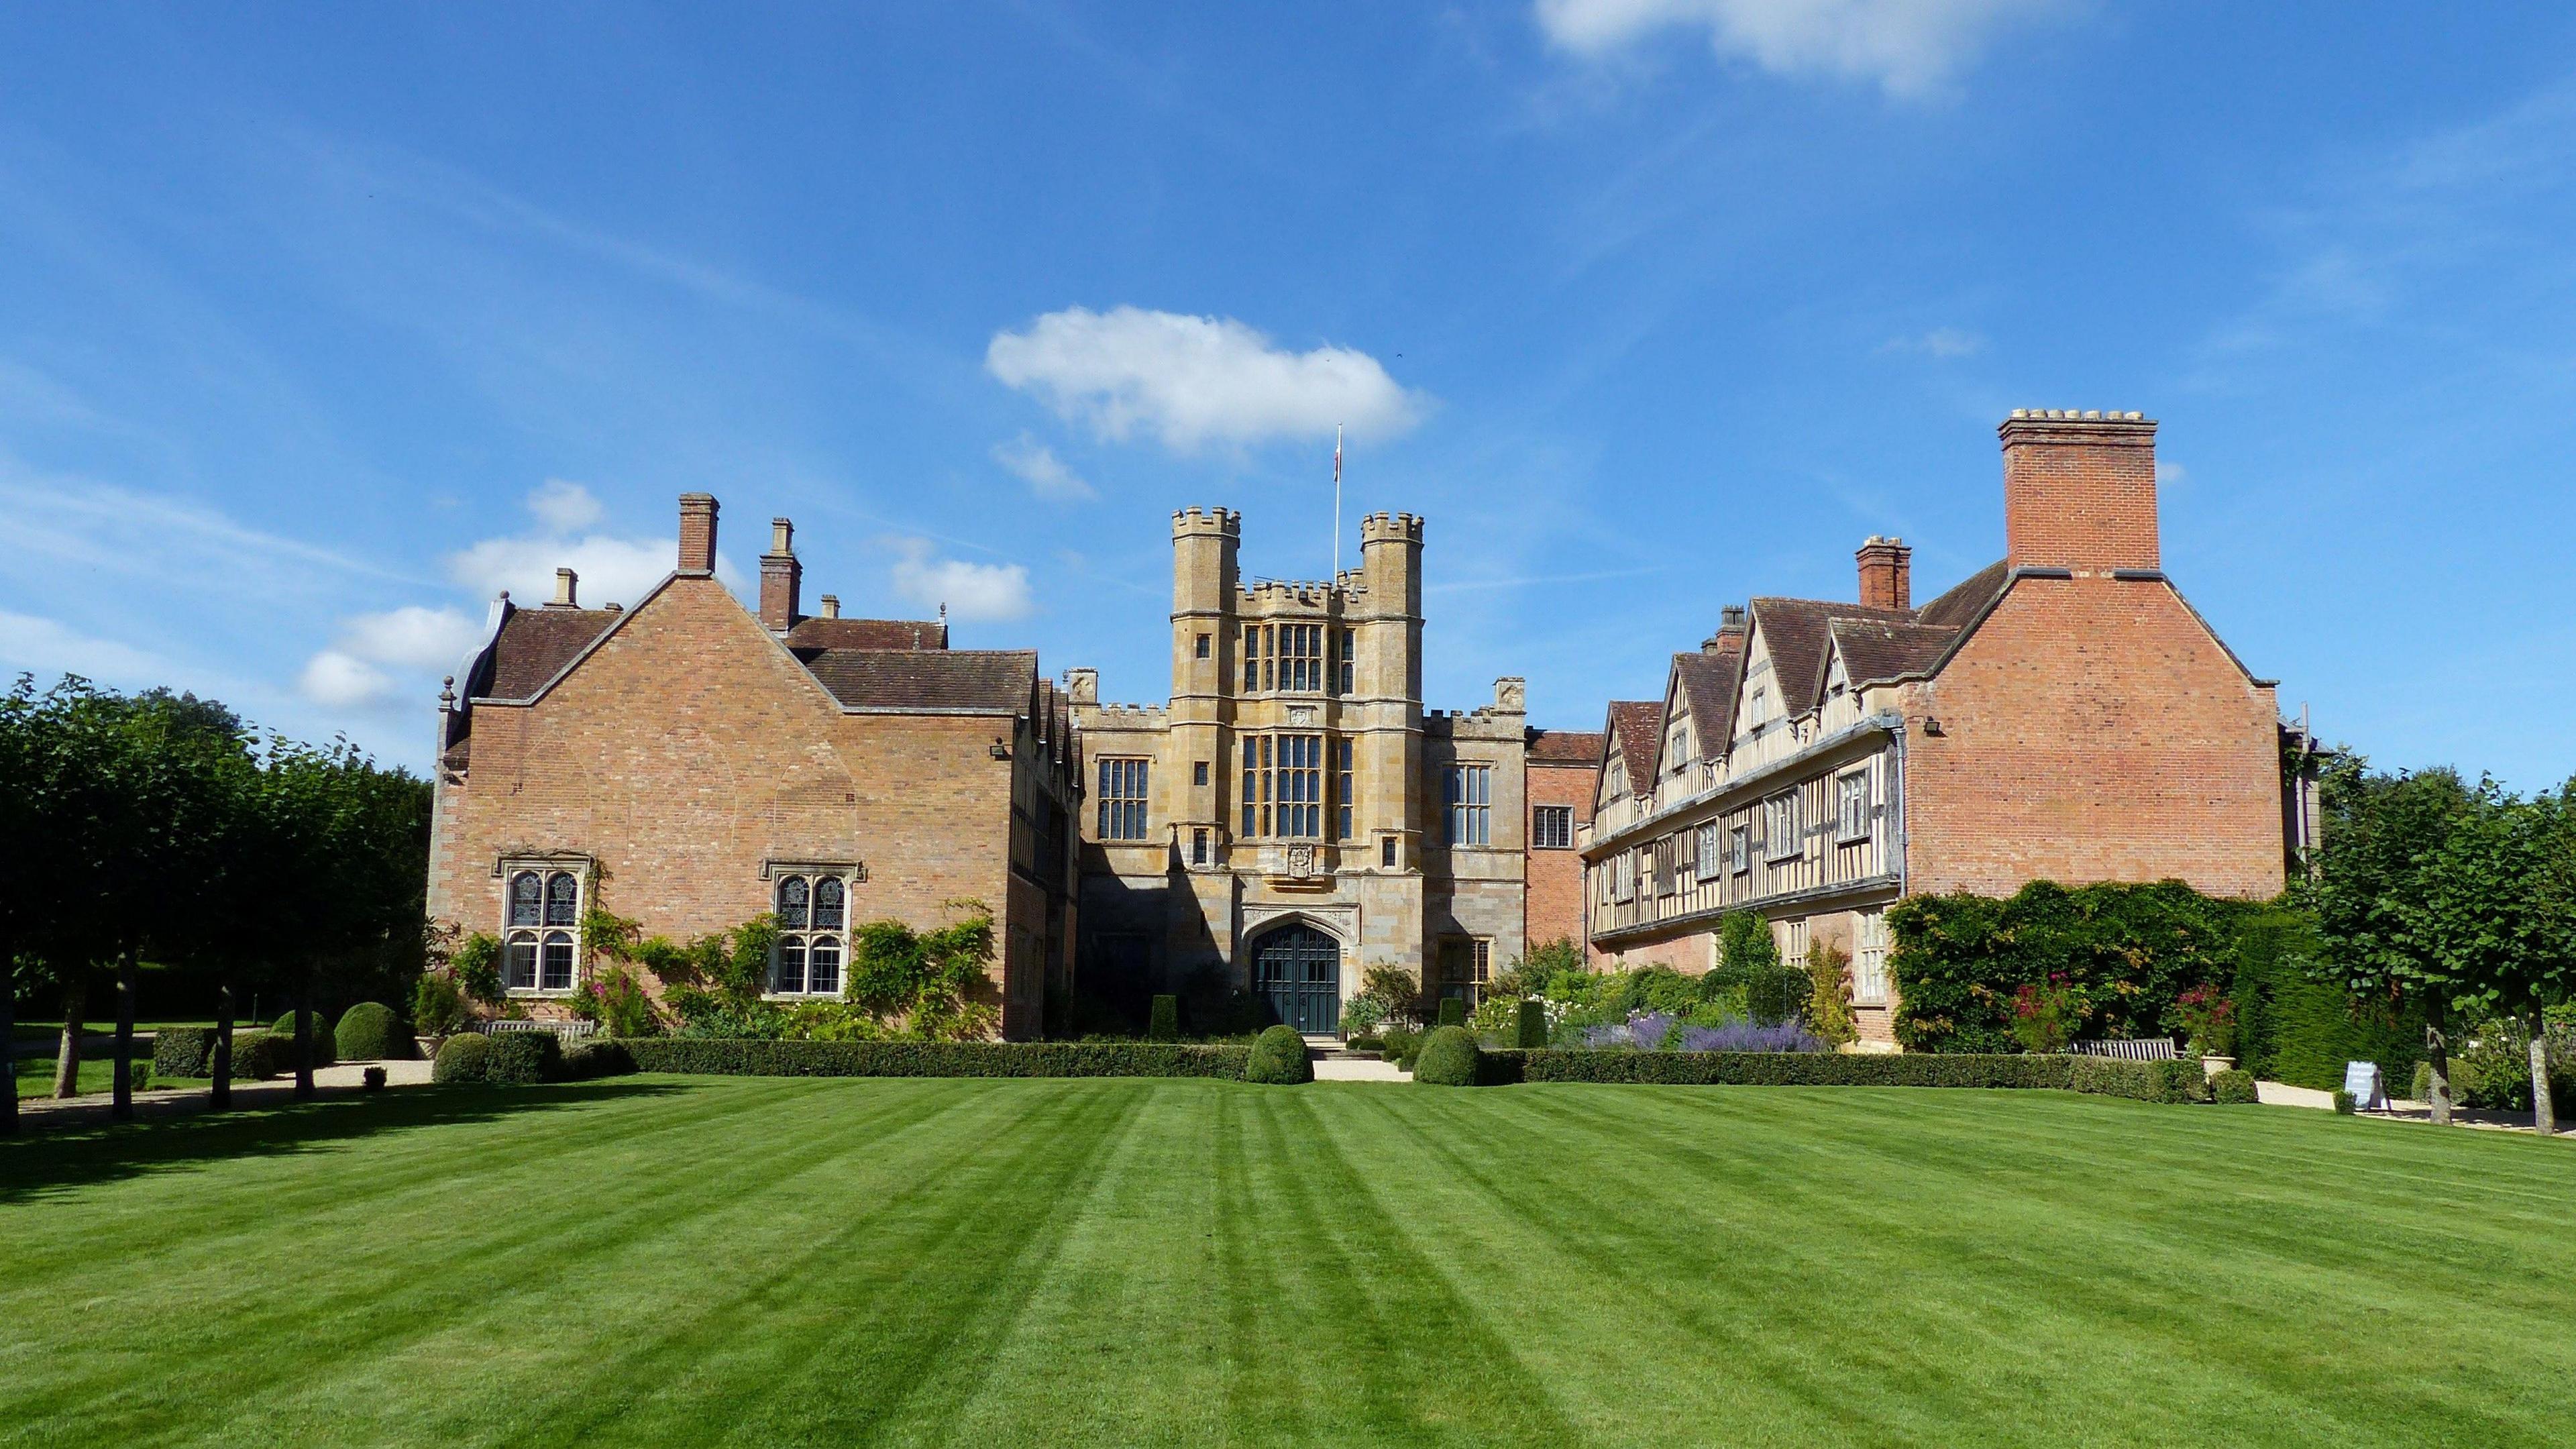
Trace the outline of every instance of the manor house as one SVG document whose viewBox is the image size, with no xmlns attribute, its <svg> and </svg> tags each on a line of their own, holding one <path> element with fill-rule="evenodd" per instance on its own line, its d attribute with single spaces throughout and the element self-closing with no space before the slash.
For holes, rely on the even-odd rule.
<svg viewBox="0 0 2576 1449">
<path fill-rule="evenodd" d="M 2132 412 L 2015 411 L 2002 425 L 2005 556 L 1919 607 L 1912 602 L 1910 549 L 1876 536 L 1859 547 L 1856 601 L 1760 597 L 1722 609 L 1718 629 L 1697 650 L 1674 656 L 1660 698 L 1609 705 L 1591 822 L 1580 833 L 1590 951 L 1611 963 L 1709 968 L 1722 914 L 1758 910 L 1794 958 L 1820 943 L 1845 956 L 1863 1041 L 1892 1046 L 1886 907 L 1909 894 L 1967 891 L 2007 895 L 2035 878 L 2069 883 L 2179 879 L 2209 893 L 2266 899 L 2284 888 L 2285 820 L 2299 828 L 2309 816 L 2286 806 L 2274 682 L 2254 675 L 2193 608 L 2162 568 L 2152 421 Z"/>
</svg>

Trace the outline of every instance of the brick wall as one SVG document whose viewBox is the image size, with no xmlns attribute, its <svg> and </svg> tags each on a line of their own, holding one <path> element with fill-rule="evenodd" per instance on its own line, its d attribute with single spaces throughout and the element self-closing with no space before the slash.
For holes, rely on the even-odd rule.
<svg viewBox="0 0 2576 1449">
<path fill-rule="evenodd" d="M 1524 938 L 1533 946 L 1567 937 L 1580 947 L 1585 944 L 1584 881 L 1582 855 L 1570 849 L 1530 849 L 1527 857 Z M 1529 806 L 1570 806 L 1576 830 L 1591 822 L 1598 766 L 1557 764 L 1533 759 L 1526 766 L 1526 789 Z"/>
<path fill-rule="evenodd" d="M 1912 722 L 1907 767 L 1908 891 L 2008 894 L 2035 877 L 2065 882 L 2182 880 L 2213 894 L 2267 898 L 2283 888 L 2275 703 L 2271 687 L 2254 684 L 2164 581 L 2086 577 L 2021 579 L 1935 682 L 1908 687 L 1904 710 Z M 1943 733 L 1932 738 L 1920 723 L 1937 717 Z"/>
<path fill-rule="evenodd" d="M 895 918 L 923 928 L 942 923 L 947 899 L 980 898 L 997 912 L 997 939 L 1046 931 L 1044 892 L 1014 888 L 1008 865 L 1014 762 L 992 759 L 988 746 L 1011 722 L 983 716 L 849 715 L 713 578 L 679 577 L 637 610 L 590 657 L 533 706 L 476 705 L 467 782 L 439 788 L 438 851 L 431 864 L 430 911 L 469 930 L 498 930 L 503 886 L 492 870 L 498 856 L 573 851 L 595 857 L 602 871 L 599 904 L 679 940 L 735 926 L 770 907 L 764 859 L 857 860 L 868 868 L 851 901 L 852 921 Z M 1008 1027 L 1033 1024 L 1035 994 L 1023 987 Z M 997 959 L 989 1001 L 1002 1005 L 1004 964 Z"/>
</svg>

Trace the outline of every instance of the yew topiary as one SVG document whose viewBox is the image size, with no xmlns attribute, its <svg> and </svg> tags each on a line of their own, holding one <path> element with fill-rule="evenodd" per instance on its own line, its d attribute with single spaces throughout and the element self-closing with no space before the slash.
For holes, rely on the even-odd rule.
<svg viewBox="0 0 2576 1449">
<path fill-rule="evenodd" d="M 1246 1063 L 1245 1080 L 1256 1083 L 1287 1085 L 1307 1083 L 1313 1081 L 1313 1071 L 1305 1040 L 1291 1027 L 1283 1024 L 1269 1027 L 1257 1038 Z"/>
<path fill-rule="evenodd" d="M 478 1033 L 465 1033 L 449 1037 L 442 1043 L 433 1062 L 432 1081 L 438 1084 L 457 1084 L 486 1082 L 491 1039 Z"/>
<path fill-rule="evenodd" d="M 1419 1083 L 1454 1086 L 1474 1086 L 1478 1083 L 1483 1053 L 1472 1035 L 1461 1026 L 1442 1026 L 1433 1031 L 1426 1040 L 1413 1067 L 1413 1080 Z"/>
<path fill-rule="evenodd" d="M 1176 1041 L 1180 1034 L 1178 1016 L 1178 997 L 1171 994 L 1156 994 L 1151 999 L 1147 1039 L 1154 1041 Z"/>
<path fill-rule="evenodd" d="M 337 1058 L 332 1030 L 328 1019 L 316 1010 L 312 1013 L 310 1042 L 313 1057 L 311 1065 L 317 1069 L 334 1065 Z M 295 1066 L 296 1030 L 296 1013 L 290 1011 L 278 1019 L 268 1032 L 279 1048 L 278 1071 L 293 1071 Z"/>
<path fill-rule="evenodd" d="M 342 1061 L 367 1061 L 410 1057 L 412 1052 L 411 1038 L 392 1009 L 380 1003 L 362 1002 L 351 1007 L 340 1020 L 333 1035 L 337 1056 Z"/>
</svg>

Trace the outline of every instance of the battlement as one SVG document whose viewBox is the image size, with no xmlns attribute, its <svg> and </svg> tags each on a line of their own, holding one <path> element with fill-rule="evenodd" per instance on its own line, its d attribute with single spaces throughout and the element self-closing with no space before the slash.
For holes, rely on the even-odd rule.
<svg viewBox="0 0 2576 1449">
<path fill-rule="evenodd" d="M 1319 581 L 1257 579 L 1247 586 L 1239 586 L 1235 592 L 1238 610 L 1274 610 L 1288 608 L 1328 608 L 1336 591 L 1348 595 L 1352 590 L 1337 590 Z"/>
<path fill-rule="evenodd" d="M 1162 730 L 1168 725 L 1169 711 L 1167 706 L 1120 703 L 1109 703 L 1084 707 L 1082 724 L 1084 728 L 1096 730 Z"/>
<path fill-rule="evenodd" d="M 1406 542 L 1420 545 L 1424 539 L 1424 522 L 1421 517 L 1407 513 L 1390 513 L 1379 512 L 1366 515 L 1361 519 L 1363 544 L 1378 542 Z"/>
<path fill-rule="evenodd" d="M 1219 508 L 1205 510 L 1193 506 L 1174 512 L 1173 517 L 1173 533 L 1176 538 L 1197 535 L 1216 535 L 1239 540 L 1241 516 L 1238 511 Z"/>
</svg>

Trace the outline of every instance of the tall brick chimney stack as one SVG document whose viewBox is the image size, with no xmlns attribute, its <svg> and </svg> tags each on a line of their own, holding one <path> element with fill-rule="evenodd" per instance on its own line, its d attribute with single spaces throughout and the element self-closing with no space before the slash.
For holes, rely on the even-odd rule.
<svg viewBox="0 0 2576 1449">
<path fill-rule="evenodd" d="M 801 564 L 792 552 L 793 523 L 786 517 L 773 518 L 772 549 L 761 558 L 760 620 L 774 633 L 785 633 L 797 621 L 801 580 Z"/>
<path fill-rule="evenodd" d="M 2015 410 L 1999 428 L 2005 469 L 2007 556 L 2013 567 L 2064 568 L 2087 574 L 2104 574 L 2116 569 L 2160 569 L 2154 446 L 2157 423 L 2133 411 Z"/>
<path fill-rule="evenodd" d="M 1866 607 L 1900 610 L 1910 609 L 1910 549 L 1902 540 L 1873 535 L 1856 552 L 1859 586 L 1859 602 Z"/>
<path fill-rule="evenodd" d="M 681 574 L 708 575 L 713 573 L 717 542 L 718 500 L 713 496 L 703 493 L 686 493 L 679 497 L 680 518 L 677 569 Z"/>
<path fill-rule="evenodd" d="M 1722 607 L 1720 627 L 1716 633 L 1704 640 L 1701 649 L 1704 654 L 1722 654 L 1742 651 L 1749 634 L 1746 608 L 1741 605 L 1730 604 Z"/>
</svg>

